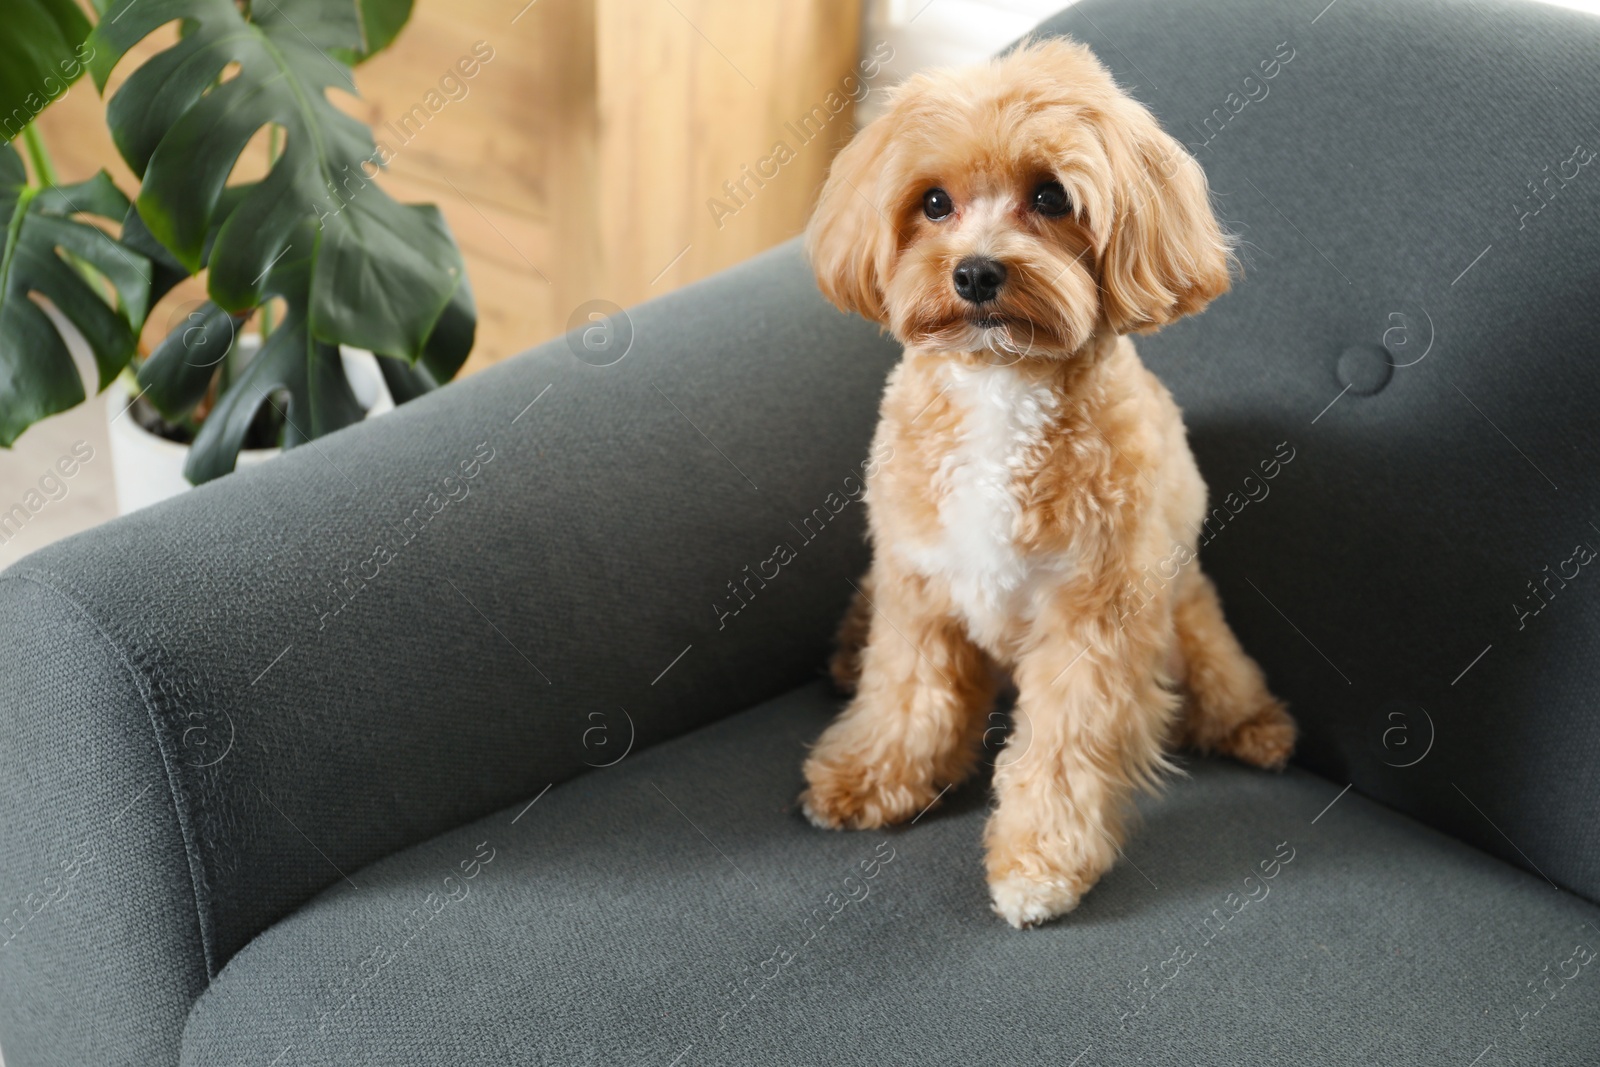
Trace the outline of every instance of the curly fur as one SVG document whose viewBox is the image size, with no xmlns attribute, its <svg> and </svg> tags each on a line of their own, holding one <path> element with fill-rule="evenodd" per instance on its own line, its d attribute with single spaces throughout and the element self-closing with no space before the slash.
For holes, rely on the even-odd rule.
<svg viewBox="0 0 1600 1067">
<path fill-rule="evenodd" d="M 1292 751 L 1296 728 L 1226 624 L 1214 587 L 1194 559 L 1207 496 L 1176 405 L 1124 336 L 1200 311 L 1230 285 L 1231 241 L 1216 221 L 1202 169 L 1080 44 L 1057 40 L 1031 43 L 981 68 L 914 77 L 896 91 L 887 113 L 861 131 L 836 159 L 806 236 L 820 290 L 837 305 L 885 325 L 906 348 L 883 397 L 875 448 L 890 457 L 869 479 L 866 498 L 875 560 L 842 627 L 832 675 L 853 697 L 805 760 L 804 811 L 817 826 L 870 828 L 912 819 L 973 771 L 988 709 L 1007 673 L 1019 691 L 1014 729 L 994 774 L 998 802 L 985 831 L 986 861 L 994 911 L 1017 927 L 1065 914 L 1115 861 L 1132 792 L 1159 780 L 1170 745 L 1186 743 L 1266 767 L 1281 767 Z M 952 286 L 954 265 L 975 253 L 1005 265 L 1005 284 L 980 317 Z M 1066 190 L 1072 210 L 1058 219 L 1030 210 L 1032 191 L 1053 178 Z M 932 186 L 948 191 L 955 209 L 947 219 L 926 218 L 922 198 Z"/>
</svg>

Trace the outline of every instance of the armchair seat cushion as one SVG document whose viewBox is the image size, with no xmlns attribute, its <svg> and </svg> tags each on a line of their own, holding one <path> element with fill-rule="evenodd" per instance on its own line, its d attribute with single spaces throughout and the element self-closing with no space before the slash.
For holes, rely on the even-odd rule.
<svg viewBox="0 0 1600 1067">
<path fill-rule="evenodd" d="M 1522 1064 L 1600 1062 L 1600 908 L 1303 770 L 1274 775 L 1200 759 L 1160 797 L 1147 799 L 1125 857 L 1071 916 L 1044 928 L 1019 933 L 989 914 L 980 855 L 988 786 L 975 780 L 903 830 L 840 834 L 811 828 L 795 809 L 802 753 L 838 706 L 830 691 L 815 684 L 557 786 L 493 815 L 359 870 L 256 938 L 234 957 L 197 1004 L 184 1034 L 183 1064 L 695 1064 L 920 1062 L 1042 1064 Z"/>
</svg>

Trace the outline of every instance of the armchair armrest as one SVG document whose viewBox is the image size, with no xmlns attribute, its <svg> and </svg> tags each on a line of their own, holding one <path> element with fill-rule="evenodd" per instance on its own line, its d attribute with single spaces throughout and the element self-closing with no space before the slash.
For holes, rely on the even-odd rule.
<svg viewBox="0 0 1600 1067">
<path fill-rule="evenodd" d="M 246 941 L 319 891 L 343 880 L 357 893 L 362 865 L 639 748 L 754 703 L 814 676 L 865 555 L 859 487 L 883 376 L 898 352 L 869 325 L 834 312 L 820 298 L 793 243 L 713 279 L 633 310 L 617 327 L 632 343 L 611 366 L 590 365 L 579 338 L 559 339 L 388 414 L 31 555 L 0 579 L 0 909 L 15 917 L 0 936 L 0 1038 L 9 1064 L 173 1062 L 187 1007 Z"/>
</svg>

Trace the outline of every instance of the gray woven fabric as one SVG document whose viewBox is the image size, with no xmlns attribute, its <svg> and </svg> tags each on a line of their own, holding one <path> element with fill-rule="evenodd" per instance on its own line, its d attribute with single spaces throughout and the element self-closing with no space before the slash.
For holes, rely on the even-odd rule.
<svg viewBox="0 0 1600 1067">
<path fill-rule="evenodd" d="M 1217 0 L 1090 0 L 1046 24 L 1085 41 L 1205 166 L 1222 216 L 1243 239 L 1244 280 L 1203 315 L 1137 342 L 1143 359 L 1177 395 L 1218 516 L 1203 536 L 1202 560 L 1221 588 L 1230 621 L 1305 729 L 1298 761 L 1501 857 L 1600 901 L 1600 717 L 1594 714 L 1600 649 L 1600 469 L 1594 458 L 1600 375 L 1600 159 L 1580 162 L 1600 146 L 1600 18 L 1542 4 L 1451 0 Z M 1549 181 L 1544 208 L 1526 183 Z"/>
<path fill-rule="evenodd" d="M 206 983 L 190 874 L 177 815 L 146 705 L 142 672 L 77 605 L 12 571 L 0 577 L 0 788 L 0 1040 L 8 1067 L 42 1064 L 155 1064 L 172 1062 L 185 1014 Z"/>
<path fill-rule="evenodd" d="M 1600 909 L 1351 793 L 1325 810 L 1340 788 L 1298 770 L 1280 777 L 1225 763 L 1201 763 L 1152 803 L 1126 857 L 1071 917 L 1045 928 L 1019 933 L 988 913 L 979 840 L 987 802 L 980 782 L 902 832 L 838 833 L 813 829 L 794 808 L 801 753 L 838 704 L 816 684 L 676 741 L 660 745 L 360 871 L 257 939 L 232 961 L 199 1002 L 184 1037 L 183 1064 L 270 1063 L 290 1065 L 607 1064 L 958 1064 L 1161 1064 L 1391 1064 L 1466 1066 L 1493 1044 L 1481 1064 L 1574 1064 L 1600 1059 L 1600 962 L 1566 964 L 1579 944 L 1600 953 Z M 1560 970 L 1573 976 L 1536 1016 L 1524 987 Z"/>
</svg>

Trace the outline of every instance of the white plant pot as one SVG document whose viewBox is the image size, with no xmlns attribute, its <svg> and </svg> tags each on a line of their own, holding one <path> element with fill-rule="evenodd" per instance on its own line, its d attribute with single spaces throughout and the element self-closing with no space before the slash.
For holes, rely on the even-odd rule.
<svg viewBox="0 0 1600 1067">
<path fill-rule="evenodd" d="M 190 449 L 188 445 L 179 444 L 143 429 L 128 411 L 131 399 L 120 379 L 105 391 L 114 482 L 119 513 L 124 515 L 191 489 L 183 473 Z M 373 354 L 364 350 L 343 348 L 340 353 L 356 399 L 367 411 L 369 419 L 395 407 Z M 280 453 L 280 448 L 240 450 L 236 470 L 269 461 Z M 246 357 L 253 356 L 260 343 L 258 335 L 245 335 L 238 340 Z"/>
</svg>

